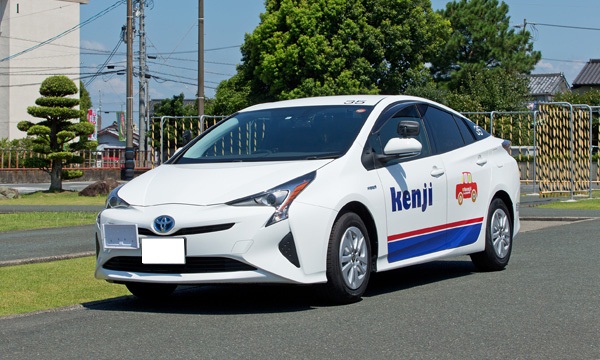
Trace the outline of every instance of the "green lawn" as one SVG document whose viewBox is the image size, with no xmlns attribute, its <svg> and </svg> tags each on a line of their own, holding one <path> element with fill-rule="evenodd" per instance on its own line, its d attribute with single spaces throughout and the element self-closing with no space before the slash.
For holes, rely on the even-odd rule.
<svg viewBox="0 0 600 360">
<path fill-rule="evenodd" d="M 29 230 L 94 224 L 96 216 L 96 211 L 91 212 L 24 212 L 0 214 L 0 232 L 7 231 Z M 0 206 L 5 205 L 27 205 L 31 206 L 42 205 L 46 205 L 103 206 L 107 196 L 89 197 L 79 196 L 77 192 L 66 191 L 61 193 L 37 192 L 30 194 L 25 194 L 17 199 L 0 199 Z"/>
<path fill-rule="evenodd" d="M 95 257 L 82 258 L 35 264 L 0 267 L 0 316 L 24 313 L 67 306 L 92 301 L 105 299 L 129 294 L 125 287 L 111 284 L 94 279 Z M 19 230 L 85 225 L 95 224 L 96 212 L 20 212 L 16 213 L 0 214 L 0 232 Z M 103 205 L 106 197 L 82 197 L 76 192 L 51 193 L 45 192 L 37 192 L 32 194 L 27 194 L 18 199 L 0 199 L 0 205 Z"/>
<path fill-rule="evenodd" d="M 31 194 L 23 194 L 19 199 L 0 199 L 0 205 L 97 205 L 101 206 L 105 204 L 106 196 L 88 197 L 78 195 L 78 192 L 65 191 L 61 193 L 55 193 L 39 191 Z"/>
<path fill-rule="evenodd" d="M 35 264 L 0 267 L 0 316 L 24 313 L 62 307 L 121 296 L 129 294 L 124 286 L 112 284 L 94 278 L 95 257 L 85 257 L 74 259 Z"/>
<path fill-rule="evenodd" d="M 539 208 L 555 209 L 576 210 L 600 210 L 600 199 L 595 198 L 591 199 L 588 198 L 584 199 L 577 199 L 573 202 L 567 201 L 558 201 L 546 204 L 539 206 Z"/>
<path fill-rule="evenodd" d="M 72 226 L 89 225 L 94 224 L 97 214 L 94 212 L 20 212 L 14 213 L 0 214 L 0 232 L 11 231 L 18 231 L 38 229 L 64 227 Z"/>
</svg>

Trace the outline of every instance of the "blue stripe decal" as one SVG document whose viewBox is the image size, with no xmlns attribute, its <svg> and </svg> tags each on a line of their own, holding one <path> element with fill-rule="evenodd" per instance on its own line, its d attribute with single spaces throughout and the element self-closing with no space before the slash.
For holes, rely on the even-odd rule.
<svg viewBox="0 0 600 360">
<path fill-rule="evenodd" d="M 476 241 L 481 231 L 482 223 L 454 228 L 412 237 L 407 239 L 388 242 L 388 262 L 395 262 L 436 252 L 472 244 Z"/>
</svg>

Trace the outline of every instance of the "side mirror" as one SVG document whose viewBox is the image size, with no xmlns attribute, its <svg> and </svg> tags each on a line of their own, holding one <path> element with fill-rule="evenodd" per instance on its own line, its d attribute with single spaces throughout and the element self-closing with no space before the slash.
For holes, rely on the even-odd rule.
<svg viewBox="0 0 600 360">
<path fill-rule="evenodd" d="M 411 138 L 391 138 L 387 143 L 384 148 L 384 155 L 379 155 L 378 158 L 380 161 L 385 162 L 392 160 L 392 159 L 414 157 L 420 155 L 422 149 L 422 145 L 417 139 Z"/>
<path fill-rule="evenodd" d="M 402 137 L 415 137 L 419 135 L 420 131 L 420 126 L 419 122 L 410 120 L 403 120 L 398 123 L 398 127 L 397 130 L 398 134 Z"/>
</svg>

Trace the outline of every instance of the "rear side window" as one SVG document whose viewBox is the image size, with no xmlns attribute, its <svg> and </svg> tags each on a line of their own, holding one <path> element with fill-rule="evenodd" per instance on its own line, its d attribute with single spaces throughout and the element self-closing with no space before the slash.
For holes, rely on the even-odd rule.
<svg viewBox="0 0 600 360">
<path fill-rule="evenodd" d="M 454 115 L 454 118 L 462 136 L 464 141 L 467 145 L 472 143 L 476 141 L 474 135 L 466 124 L 464 119 L 458 116 Z"/>
<path fill-rule="evenodd" d="M 428 132 L 431 134 L 435 147 L 437 153 L 443 153 L 451 151 L 466 145 L 459 129 L 451 114 L 442 110 L 424 104 L 419 106 L 419 110 L 421 111 L 427 125 Z"/>
<path fill-rule="evenodd" d="M 467 119 L 464 119 L 464 122 L 472 133 L 475 138 L 477 141 L 488 137 L 491 136 L 488 132 L 481 127 L 477 125 L 471 121 Z"/>
</svg>

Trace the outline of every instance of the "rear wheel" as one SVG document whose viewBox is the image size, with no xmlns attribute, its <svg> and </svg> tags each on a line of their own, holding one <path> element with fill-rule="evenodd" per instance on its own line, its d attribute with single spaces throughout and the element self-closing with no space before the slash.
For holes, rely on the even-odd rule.
<svg viewBox="0 0 600 360">
<path fill-rule="evenodd" d="M 356 213 L 345 213 L 334 224 L 329 241 L 327 261 L 327 274 L 326 295 L 328 299 L 336 303 L 350 303 L 360 300 L 368 285 L 372 266 L 370 242 L 366 228 L 361 218 Z"/>
<path fill-rule="evenodd" d="M 475 266 L 482 271 L 496 271 L 504 269 L 508 263 L 512 249 L 512 224 L 506 204 L 500 199 L 496 198 L 492 202 L 489 209 L 486 228 L 485 250 L 479 253 L 472 254 L 471 258 Z"/>
<path fill-rule="evenodd" d="M 149 300 L 155 300 L 162 299 L 167 297 L 173 293 L 178 286 L 175 284 L 165 284 L 145 283 L 141 283 L 129 282 L 125 284 L 128 290 L 135 296 L 142 299 Z"/>
</svg>

